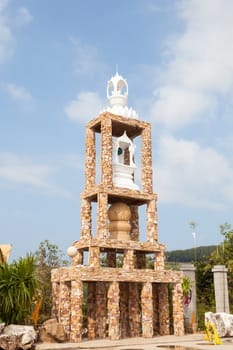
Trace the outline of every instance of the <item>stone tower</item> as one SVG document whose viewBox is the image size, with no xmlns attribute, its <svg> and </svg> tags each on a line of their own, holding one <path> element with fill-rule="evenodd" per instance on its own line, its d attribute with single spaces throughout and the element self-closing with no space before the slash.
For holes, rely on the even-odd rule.
<svg viewBox="0 0 233 350">
<path fill-rule="evenodd" d="M 127 107 L 128 87 L 127 82 L 117 73 L 107 84 L 107 95 L 110 106 L 96 118 L 90 121 L 86 127 L 85 174 L 85 188 L 81 195 L 81 227 L 80 240 L 74 242 L 67 252 L 72 258 L 72 266 L 52 270 L 53 306 L 53 314 L 64 327 L 70 342 L 80 342 L 86 331 L 89 339 L 106 338 L 115 339 L 140 336 L 147 337 L 170 334 L 183 335 L 184 331 L 182 291 L 181 287 L 182 273 L 164 269 L 164 245 L 158 242 L 156 195 L 153 191 L 151 128 L 149 123 L 139 120 L 136 111 Z M 146 217 L 142 218 L 146 223 L 146 241 L 140 242 L 139 207 L 145 206 Z M 137 186 L 135 172 L 135 158 L 140 153 L 141 187 Z M 142 149 L 136 149 L 137 138 Z M 97 137 L 101 143 L 97 147 Z M 96 220 L 94 220 L 94 206 L 96 214 Z"/>
</svg>

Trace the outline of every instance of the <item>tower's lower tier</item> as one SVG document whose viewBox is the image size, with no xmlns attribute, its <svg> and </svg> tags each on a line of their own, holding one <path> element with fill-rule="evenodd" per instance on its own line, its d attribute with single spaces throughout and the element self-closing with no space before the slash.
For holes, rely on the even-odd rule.
<svg viewBox="0 0 233 350">
<path fill-rule="evenodd" d="M 74 266 L 65 268 L 53 269 L 52 274 L 53 300 L 53 314 L 64 327 L 69 341 L 74 342 L 80 342 L 83 338 L 94 339 L 108 338 L 113 340 L 128 337 L 142 336 L 148 338 L 158 335 L 166 335 L 170 334 L 183 335 L 184 331 L 182 283 L 182 273 L 168 270 L 160 271 L 138 269 L 128 270 L 120 268 L 99 268 L 87 266 Z"/>
</svg>

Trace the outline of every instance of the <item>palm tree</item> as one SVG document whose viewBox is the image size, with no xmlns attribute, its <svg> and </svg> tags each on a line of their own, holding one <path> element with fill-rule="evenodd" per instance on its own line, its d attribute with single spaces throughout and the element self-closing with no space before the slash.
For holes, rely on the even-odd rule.
<svg viewBox="0 0 233 350">
<path fill-rule="evenodd" d="M 33 301 L 34 301 L 39 291 L 39 282 L 35 272 L 36 265 L 35 264 L 35 258 L 29 254 L 26 258 L 21 258 L 17 261 L 14 261 L 12 264 L 4 263 L 0 265 L 0 316 L 1 320 L 7 324 L 12 323 L 24 323 L 27 317 L 31 314 L 32 310 Z"/>
</svg>

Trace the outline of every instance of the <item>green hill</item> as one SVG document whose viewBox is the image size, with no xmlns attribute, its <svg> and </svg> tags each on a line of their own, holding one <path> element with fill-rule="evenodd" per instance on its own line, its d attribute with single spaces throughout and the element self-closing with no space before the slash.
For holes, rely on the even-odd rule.
<svg viewBox="0 0 233 350">
<path fill-rule="evenodd" d="M 195 248 L 180 250 L 168 251 L 165 253 L 167 262 L 194 262 L 195 260 L 200 261 L 204 261 L 208 260 L 208 257 L 216 248 L 215 244 L 210 246 L 202 246 Z"/>
</svg>

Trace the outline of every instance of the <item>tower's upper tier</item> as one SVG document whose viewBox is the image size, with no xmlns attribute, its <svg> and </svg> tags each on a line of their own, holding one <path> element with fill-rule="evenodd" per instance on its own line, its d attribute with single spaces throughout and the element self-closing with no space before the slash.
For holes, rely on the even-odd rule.
<svg viewBox="0 0 233 350">
<path fill-rule="evenodd" d="M 138 118 L 136 111 L 131 108 L 128 108 L 127 104 L 128 96 L 128 85 L 126 80 L 120 75 L 119 76 L 118 72 L 108 81 L 107 86 L 107 97 L 110 106 L 108 106 L 106 110 L 111 113 L 113 114 L 136 119 Z"/>
</svg>

